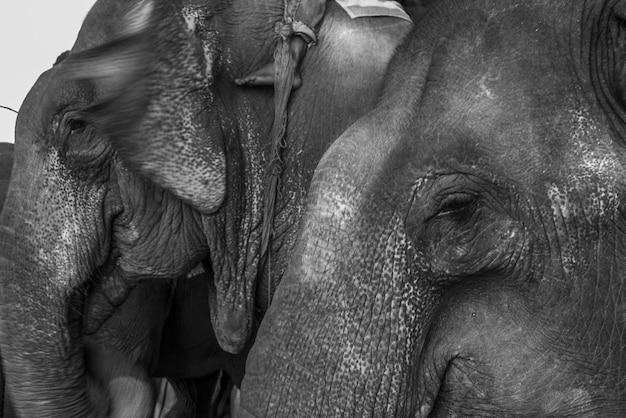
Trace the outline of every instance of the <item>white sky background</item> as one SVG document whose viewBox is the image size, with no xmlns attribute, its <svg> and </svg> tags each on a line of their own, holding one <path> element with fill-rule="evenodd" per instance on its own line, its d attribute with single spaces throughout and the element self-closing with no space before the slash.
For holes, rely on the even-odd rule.
<svg viewBox="0 0 626 418">
<path fill-rule="evenodd" d="M 41 73 L 51 67 L 60 53 L 71 48 L 77 36 L 83 19 L 96 0 L 0 0 L 0 105 L 18 110 L 31 87 Z M 16 114 L 0 107 L 0 142 L 14 142 L 14 131 Z"/>
</svg>

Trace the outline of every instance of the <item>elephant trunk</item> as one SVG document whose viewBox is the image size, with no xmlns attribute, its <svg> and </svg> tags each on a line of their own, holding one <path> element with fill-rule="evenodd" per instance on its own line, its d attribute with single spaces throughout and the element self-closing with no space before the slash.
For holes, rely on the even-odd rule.
<svg viewBox="0 0 626 418">
<path fill-rule="evenodd" d="M 276 291 L 273 301 L 259 329 L 255 343 L 249 355 L 241 393 L 241 408 L 256 416 L 334 416 L 338 410 L 356 416 L 410 416 L 413 399 L 401 399 L 402 393 L 415 393 L 416 381 L 408 371 L 416 368 L 417 357 L 413 343 L 406 331 L 419 329 L 424 311 L 405 304 L 406 292 L 422 292 L 421 288 L 413 289 L 410 280 L 411 268 L 406 261 L 415 259 L 403 230 L 403 219 L 392 202 L 378 199 L 371 194 L 369 184 L 382 178 L 379 169 L 393 148 L 394 135 L 376 137 L 364 127 L 392 123 L 394 116 L 391 110 L 386 120 L 367 121 L 355 124 L 331 146 L 317 167 L 309 190 L 306 210 L 295 251 L 286 274 Z M 385 228 L 376 227 L 380 222 Z"/>
<path fill-rule="evenodd" d="M 259 329 L 256 341 L 249 354 L 241 395 L 242 416 L 333 416 L 337 410 L 350 411 L 348 415 L 361 416 L 368 415 L 368 411 L 377 411 L 376 416 L 393 415 L 388 409 L 405 407 L 398 398 L 399 386 L 409 384 L 394 364 L 403 364 L 404 347 L 398 341 L 398 346 L 388 347 L 387 339 L 395 337 L 402 322 L 393 323 L 397 295 L 386 294 L 382 285 L 371 295 L 371 288 L 360 281 L 365 281 L 368 267 L 352 261 L 359 259 L 359 250 L 350 245 L 350 236 L 322 220 L 308 218 L 304 223 L 302 235 L 292 263 L 276 292 L 273 301 Z M 337 246 L 332 246 L 330 236 L 334 237 Z M 384 329 L 385 333 L 377 333 L 377 329 Z M 354 376 L 360 377 L 357 384 Z"/>
<path fill-rule="evenodd" d="M 105 191 L 96 187 L 80 189 L 68 174 L 68 170 L 58 152 L 51 150 L 25 150 L 18 144 L 16 148 L 16 167 L 0 221 L 0 277 L 2 277 L 0 335 L 1 352 L 8 391 L 17 411 L 23 416 L 70 417 L 96 417 L 120 410 L 110 398 L 117 393 L 122 376 L 131 376 L 131 382 L 146 379 L 128 362 L 120 362 L 121 355 L 100 356 L 96 350 L 90 356 L 89 364 L 99 366 L 90 371 L 81 335 L 83 306 L 93 271 L 107 260 L 108 242 L 98 237 L 106 237 L 107 226 L 102 217 Z"/>
</svg>

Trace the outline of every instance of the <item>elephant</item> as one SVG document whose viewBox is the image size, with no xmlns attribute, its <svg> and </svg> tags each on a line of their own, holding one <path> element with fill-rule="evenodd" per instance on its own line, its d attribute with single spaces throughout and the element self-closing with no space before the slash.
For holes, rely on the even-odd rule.
<svg viewBox="0 0 626 418">
<path fill-rule="evenodd" d="M 215 417 L 215 401 L 210 398 L 220 396 L 215 387 L 220 370 L 225 371 L 238 385 L 242 379 L 243 359 L 221 351 L 214 341 L 215 337 L 208 321 L 197 320 L 198 316 L 208 316 L 206 281 L 210 273 L 198 265 L 186 279 L 175 282 L 157 284 L 145 282 L 137 286 L 126 300 L 103 320 L 99 316 L 98 288 L 94 289 L 88 299 L 90 300 L 84 334 L 91 344 L 112 347 L 126 355 L 153 376 L 164 376 L 174 383 L 175 393 L 169 393 L 159 401 L 166 403 L 169 410 L 167 417 L 195 415 L 204 411 L 206 416 L 211 412 Z M 13 143 L 0 143 L 0 213 L 10 181 L 13 159 Z M 0 370 L 0 417 L 10 418 L 15 416 L 9 401 L 4 395 L 4 380 Z M 146 395 L 152 404 L 152 394 Z M 184 322 L 184 318 L 196 320 Z M 138 391 L 132 390 L 133 395 L 137 395 Z"/>
<path fill-rule="evenodd" d="M 152 284 L 147 282 L 136 287 L 128 298 L 104 321 L 95 321 L 94 328 L 84 333 L 86 338 L 94 345 L 102 344 L 113 347 L 129 356 L 133 362 L 138 362 L 148 371 L 156 375 L 167 376 L 184 380 L 176 387 L 180 390 L 169 401 L 179 414 L 184 414 L 203 403 L 200 399 L 186 399 L 188 389 L 186 384 L 191 384 L 193 380 L 215 372 L 219 368 L 197 365 L 192 369 L 186 367 L 176 355 L 186 354 L 186 360 L 206 357 L 214 361 L 221 360 L 222 366 L 229 361 L 216 353 L 206 354 L 202 352 L 193 356 L 183 350 L 196 346 L 198 337 L 178 332 L 176 342 L 168 342 L 164 347 L 159 347 L 161 333 L 171 334 L 176 325 L 171 323 L 182 314 L 190 315 L 189 311 L 192 306 L 195 314 L 205 308 L 197 297 L 188 297 L 192 290 L 201 297 L 203 296 L 201 285 L 206 279 L 207 272 L 196 268 L 196 274 L 177 286 L 173 283 Z M 13 161 L 13 143 L 0 143 L 0 210 L 1 212 L 10 180 Z M 0 416 L 7 418 L 15 416 L 9 400 L 5 398 L 5 387 L 2 375 L 0 375 Z M 210 327 L 194 323 L 193 332 L 202 334 L 204 338 L 209 338 L 212 334 Z M 98 310 L 98 306 L 89 306 L 93 316 Z M 187 300 L 185 306 L 181 305 L 181 293 Z M 167 369 L 176 367 L 177 374 L 169 373 Z M 232 374 L 236 376 L 235 368 L 225 367 Z M 181 400 L 187 400 L 186 410 L 181 404 Z M 84 322 L 94 323 L 92 317 Z M 138 395 L 138 391 L 134 389 L 133 394 Z M 98 299 L 92 295 L 91 300 Z M 152 404 L 152 393 L 149 398 Z"/>
<path fill-rule="evenodd" d="M 309 183 L 314 169 L 325 150 L 346 128 L 373 107 L 383 83 L 384 73 L 395 49 L 414 26 L 409 21 L 387 17 L 351 19 L 335 2 L 329 2 L 318 45 L 310 49 L 302 65 L 303 86 L 291 95 L 281 178 L 268 263 L 261 264 L 261 249 L 265 167 L 270 163 L 273 88 L 240 88 L 233 81 L 270 60 L 277 34 L 273 30 L 283 17 L 284 1 L 150 0 L 99 0 L 88 14 L 72 50 L 37 80 L 20 109 L 16 126 L 15 168 L 0 221 L 0 340 L 8 389 L 19 413 L 25 416 L 128 416 L 127 405 L 101 386 L 116 377 L 100 373 L 114 367 L 121 376 L 129 366 L 122 360 L 94 350 L 84 336 L 85 324 L 92 330 L 140 284 L 163 283 L 184 277 L 200 262 L 212 272 L 206 289 L 214 340 L 201 343 L 244 358 L 259 322 L 284 271 L 294 244 Z M 92 305 L 86 295 L 110 302 L 110 310 L 101 309 L 91 325 L 84 309 Z M 85 362 L 85 351 L 96 361 Z M 136 378 L 136 385 L 144 385 L 145 378 Z M 132 386 L 122 394 L 133 395 Z M 190 317 L 183 313 L 181 325 Z"/>
<path fill-rule="evenodd" d="M 434 3 L 411 36 L 398 47 L 387 70 L 384 89 L 374 110 L 360 118 L 330 146 L 315 169 L 294 253 L 249 354 L 241 390 L 241 416 L 351 416 L 440 417 L 447 416 L 532 417 L 620 417 L 626 415 L 626 257 L 626 147 L 626 1 L 540 0 L 523 2 L 510 0 L 444 0 Z"/>
</svg>

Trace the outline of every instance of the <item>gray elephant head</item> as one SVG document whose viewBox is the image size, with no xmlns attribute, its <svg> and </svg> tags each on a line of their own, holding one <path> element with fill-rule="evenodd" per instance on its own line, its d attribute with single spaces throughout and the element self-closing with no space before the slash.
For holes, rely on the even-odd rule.
<svg viewBox="0 0 626 418">
<path fill-rule="evenodd" d="M 220 350 L 209 322 L 207 292 L 207 271 L 196 267 L 188 277 L 177 281 L 141 282 L 133 289 L 124 300 L 111 300 L 111 287 L 126 284 L 114 281 L 114 277 L 98 282 L 87 295 L 83 317 L 83 338 L 90 347 L 87 357 L 90 362 L 90 369 L 106 391 L 113 394 L 119 404 L 123 405 L 123 413 L 132 416 L 150 416 L 156 393 L 151 380 L 145 373 L 183 380 L 176 385 L 177 393 L 168 393 L 160 399 L 167 398 L 171 412 L 190 413 L 210 401 L 206 392 L 195 395 L 197 388 L 185 398 L 185 394 L 195 385 L 195 378 L 200 378 L 204 381 L 218 370 L 225 370 L 236 382 L 240 382 L 245 353 L 234 356 Z M 0 143 L 0 210 L 1 212 L 10 180 L 13 163 L 13 143 Z M 15 416 L 10 400 L 5 395 L 4 374 L 0 367 L 0 409 L 6 418 Z"/>
<path fill-rule="evenodd" d="M 212 323 L 220 346 L 229 353 L 242 351 L 253 331 L 255 307 L 265 308 L 270 286 L 256 276 L 278 282 L 292 249 L 306 191 L 315 165 L 332 140 L 374 105 L 392 51 L 412 26 L 408 21 L 391 18 L 352 20 L 334 3 L 329 4 L 326 22 L 320 33 L 320 47 L 310 50 L 303 65 L 304 86 L 292 97 L 287 136 L 289 145 L 284 154 L 283 184 L 274 226 L 271 267 L 258 274 L 264 171 L 270 152 L 269 134 L 272 118 L 272 89 L 238 89 L 232 80 L 270 60 L 276 36 L 274 27 L 283 17 L 283 1 L 150 1 L 99 0 L 86 18 L 74 47 L 64 59 L 39 78 L 23 104 L 17 122 L 14 171 L 6 203 L 0 219 L 1 335 L 2 352 L 10 391 L 19 411 L 26 416 L 90 416 L 108 413 L 97 406 L 109 401 L 90 364 L 85 365 L 85 298 L 105 282 L 105 299 L 119 304 L 139 281 L 183 277 L 201 260 L 211 267 L 214 279 L 208 284 Z"/>
<path fill-rule="evenodd" d="M 398 50 L 388 70 L 385 91 L 376 109 L 355 123 L 326 153 L 314 173 L 296 252 L 261 326 L 248 360 L 242 391 L 242 407 L 255 416 L 623 416 L 626 412 L 626 256 L 626 127 L 625 88 L 626 28 L 625 1 L 505 1 L 440 1 L 429 11 L 412 38 Z"/>
</svg>

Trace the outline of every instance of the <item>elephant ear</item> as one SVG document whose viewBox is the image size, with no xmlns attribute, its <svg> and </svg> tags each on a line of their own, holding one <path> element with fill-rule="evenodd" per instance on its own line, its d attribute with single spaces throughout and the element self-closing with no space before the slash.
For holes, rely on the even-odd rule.
<svg viewBox="0 0 626 418">
<path fill-rule="evenodd" d="M 196 35 L 195 26 L 174 2 L 159 0 L 142 0 L 126 15 L 119 38 L 99 47 L 70 55 L 64 64 L 71 82 L 88 83 L 95 91 L 96 101 L 79 112 L 84 119 L 97 125 L 110 139 L 119 156 L 130 168 L 189 203 L 201 213 L 213 213 L 222 203 L 225 193 L 225 161 L 219 124 L 208 111 L 209 86 L 212 81 L 211 69 L 212 58 Z"/>
</svg>

